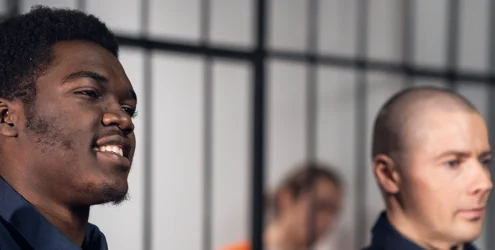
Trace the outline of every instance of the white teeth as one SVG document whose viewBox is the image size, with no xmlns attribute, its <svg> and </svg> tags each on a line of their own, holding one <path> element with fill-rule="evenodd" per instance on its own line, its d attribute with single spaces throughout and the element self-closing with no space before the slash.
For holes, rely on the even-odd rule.
<svg viewBox="0 0 495 250">
<path fill-rule="evenodd" d="M 116 145 L 108 145 L 106 146 L 101 146 L 97 148 L 95 148 L 95 151 L 104 152 L 111 152 L 116 154 L 120 156 L 123 156 L 123 151 L 121 147 Z"/>
</svg>

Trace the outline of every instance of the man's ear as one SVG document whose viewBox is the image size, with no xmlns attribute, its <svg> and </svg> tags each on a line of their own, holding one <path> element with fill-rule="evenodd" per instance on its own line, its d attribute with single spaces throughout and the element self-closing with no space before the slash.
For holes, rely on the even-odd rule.
<svg viewBox="0 0 495 250">
<path fill-rule="evenodd" d="M 0 135 L 8 137 L 16 137 L 18 134 L 18 127 L 19 117 L 17 116 L 19 112 L 17 109 L 18 105 L 11 101 L 1 98 L 0 99 Z"/>
<path fill-rule="evenodd" d="M 376 155 L 373 161 L 373 171 L 375 175 L 377 181 L 383 191 L 390 194 L 395 194 L 399 192 L 400 186 L 400 174 L 398 170 L 398 167 L 395 161 L 390 157 L 384 154 Z"/>
</svg>

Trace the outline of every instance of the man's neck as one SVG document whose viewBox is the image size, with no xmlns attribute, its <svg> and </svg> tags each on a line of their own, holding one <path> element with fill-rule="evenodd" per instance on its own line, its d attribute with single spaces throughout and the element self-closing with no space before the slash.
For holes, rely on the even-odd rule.
<svg viewBox="0 0 495 250">
<path fill-rule="evenodd" d="M 87 223 L 89 216 L 89 206 L 82 207 L 76 208 L 70 208 L 62 206 L 51 204 L 33 204 L 44 216 L 49 221 L 67 237 L 78 246 L 82 245 L 84 239 Z"/>
<path fill-rule="evenodd" d="M 41 190 L 30 185 L 30 182 L 14 178 L 8 178 L 11 177 L 3 173 L 2 175 L 11 186 L 22 196 L 29 202 L 52 224 L 68 238 L 77 245 L 81 246 L 83 242 L 87 223 L 89 216 L 89 206 L 73 207 L 58 201 L 52 197 L 43 194 Z"/>
<path fill-rule="evenodd" d="M 440 240 L 434 238 L 433 234 L 426 228 L 418 228 L 418 225 L 412 221 L 401 211 L 398 212 L 387 209 L 387 218 L 393 227 L 405 237 L 425 249 L 430 250 L 463 250 L 463 244 L 457 244 Z"/>
</svg>

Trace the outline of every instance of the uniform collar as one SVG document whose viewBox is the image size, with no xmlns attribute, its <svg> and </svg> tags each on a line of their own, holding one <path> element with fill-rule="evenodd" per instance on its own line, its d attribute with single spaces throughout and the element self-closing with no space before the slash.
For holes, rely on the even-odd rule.
<svg viewBox="0 0 495 250">
<path fill-rule="evenodd" d="M 371 245 L 373 246 L 372 249 L 390 249 L 413 250 L 424 250 L 424 249 L 408 239 L 399 232 L 395 228 L 389 221 L 386 216 L 386 212 L 382 212 L 379 217 L 375 225 L 372 230 L 372 240 Z M 476 250 L 473 244 L 469 243 L 464 245 L 464 250 Z"/>
<path fill-rule="evenodd" d="M 107 250 L 107 245 L 105 237 L 96 226 L 89 223 L 87 224 L 85 238 L 82 247 L 75 244 L 71 241 L 53 225 L 30 203 L 26 200 L 16 191 L 0 176 L 0 219 L 14 228 L 25 240 L 33 248 L 42 250 L 55 249 L 77 250 L 86 249 Z"/>
</svg>

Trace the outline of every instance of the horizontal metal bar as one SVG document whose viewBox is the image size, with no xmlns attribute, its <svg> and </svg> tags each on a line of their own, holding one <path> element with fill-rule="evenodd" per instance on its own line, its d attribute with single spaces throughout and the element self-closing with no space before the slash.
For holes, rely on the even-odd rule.
<svg viewBox="0 0 495 250">
<path fill-rule="evenodd" d="M 367 68 L 365 69 L 395 73 L 408 74 L 413 77 L 417 77 L 440 78 L 449 80 L 473 82 L 486 82 L 495 86 L 495 75 L 476 72 L 472 72 L 415 66 L 403 63 L 386 62 L 377 60 L 366 60 L 361 58 L 357 58 L 329 55 L 318 55 L 309 53 L 305 53 L 277 50 L 268 51 L 268 57 L 278 59 L 305 62 L 311 62 L 322 65 L 330 65 L 340 67 Z M 117 34 L 117 39 L 120 45 L 165 51 L 202 55 L 207 55 L 215 57 L 247 60 L 254 61 L 256 57 L 254 50 L 242 50 L 238 48 L 225 46 L 211 46 L 182 43 L 178 41 L 174 41 L 167 39 L 161 40 Z M 0 16 L 0 19 L 6 16 Z"/>
<path fill-rule="evenodd" d="M 272 51 L 267 53 L 269 57 L 278 59 L 303 62 L 316 61 L 317 64 L 324 65 L 330 65 L 340 67 L 345 67 L 364 68 L 369 70 L 390 72 L 391 73 L 395 73 L 408 74 L 414 77 L 423 77 L 434 78 L 453 79 L 457 81 L 478 82 L 495 82 L 495 75 L 466 71 L 442 69 L 443 68 L 431 68 L 411 65 L 400 62 L 395 63 L 376 60 L 368 60 L 357 58 L 353 59 L 353 58 L 338 56 L 322 55 L 304 54 L 295 52 L 283 51 Z"/>
<path fill-rule="evenodd" d="M 208 55 L 217 57 L 221 57 L 235 59 L 247 59 L 251 60 L 254 56 L 252 51 L 243 51 L 236 48 L 232 49 L 223 47 L 219 47 L 200 45 L 187 44 L 183 43 L 152 39 L 119 35 L 117 35 L 117 39 L 120 45 L 127 46 L 141 47 L 142 48 L 169 51 L 179 52 L 191 54 L 195 54 Z"/>
<path fill-rule="evenodd" d="M 318 55 L 306 53 L 276 50 L 268 51 L 268 57 L 278 59 L 303 62 L 311 62 L 322 65 L 330 65 L 340 67 L 345 67 L 364 68 L 370 70 L 407 74 L 414 77 L 439 78 L 458 81 L 477 82 L 486 82 L 495 83 L 495 75 L 476 72 L 463 71 L 421 66 L 415 66 L 401 62 L 396 63 L 383 61 L 330 55 Z M 250 60 L 254 60 L 255 56 L 255 51 L 245 51 L 234 49 L 201 45 L 183 44 L 177 42 L 153 40 L 142 38 L 138 38 L 118 36 L 119 44 L 127 46 L 136 46 L 151 49 L 171 51 L 186 53 L 209 55 L 215 57 L 219 57 Z"/>
</svg>

